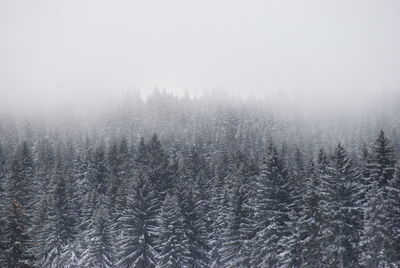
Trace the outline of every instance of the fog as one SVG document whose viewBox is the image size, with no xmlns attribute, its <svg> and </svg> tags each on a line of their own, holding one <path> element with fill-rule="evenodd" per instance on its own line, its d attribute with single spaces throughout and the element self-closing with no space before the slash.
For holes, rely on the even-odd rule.
<svg viewBox="0 0 400 268">
<path fill-rule="evenodd" d="M 187 91 L 193 95 L 223 91 L 232 96 L 264 98 L 274 96 L 289 95 L 292 102 L 308 108 L 339 107 L 338 102 L 350 107 L 358 106 L 374 100 L 388 90 L 397 91 L 400 85 L 400 38 L 398 31 L 400 24 L 400 4 L 397 0 L 311 1 L 178 1 L 98 1 L 92 0 L 70 1 L 38 1 L 2 0 L 0 4 L 0 102 L 1 108 L 21 111 L 42 110 L 46 108 L 73 107 L 89 107 L 123 97 L 128 91 L 140 91 L 144 97 L 156 87 L 180 95 Z"/>
<path fill-rule="evenodd" d="M 0 267 L 51 268 L 57 267 L 148 268 L 183 267 L 203 268 L 373 267 L 400 267 L 400 0 L 0 0 Z"/>
</svg>

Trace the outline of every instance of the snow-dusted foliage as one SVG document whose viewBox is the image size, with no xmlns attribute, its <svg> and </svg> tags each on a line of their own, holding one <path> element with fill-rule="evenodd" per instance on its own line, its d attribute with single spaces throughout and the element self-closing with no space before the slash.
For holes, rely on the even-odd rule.
<svg viewBox="0 0 400 268">
<path fill-rule="evenodd" d="M 91 120 L 52 122 L 40 119 L 21 121 L 0 115 L 0 267 L 11 268 L 211 268 L 319 267 L 400 267 L 400 144 L 398 116 L 400 112 L 398 107 L 388 107 L 386 114 L 372 114 L 368 120 L 353 118 L 334 118 L 331 123 L 297 115 L 293 117 L 270 111 L 259 102 L 205 97 L 197 99 L 179 98 L 157 91 L 144 102 L 140 99 L 128 101 L 121 107 Z"/>
</svg>

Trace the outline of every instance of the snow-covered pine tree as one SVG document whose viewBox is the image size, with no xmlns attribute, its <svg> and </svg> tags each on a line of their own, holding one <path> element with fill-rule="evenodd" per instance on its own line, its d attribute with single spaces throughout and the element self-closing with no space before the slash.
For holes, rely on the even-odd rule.
<svg viewBox="0 0 400 268">
<path fill-rule="evenodd" d="M 290 237 L 287 237 L 288 252 L 288 256 L 287 261 L 288 265 L 297 267 L 301 265 L 302 253 L 302 248 L 300 235 L 301 233 L 299 227 L 300 221 L 300 217 L 302 217 L 302 210 L 304 202 L 302 198 L 306 195 L 305 194 L 308 176 L 307 175 L 307 170 L 303 154 L 299 148 L 295 148 L 293 159 L 288 161 L 288 166 L 290 167 L 290 171 L 288 173 L 289 184 L 288 186 L 291 193 L 291 204 L 290 209 L 291 211 L 290 216 L 289 227 L 291 231 Z M 312 174 L 312 166 L 308 169 Z"/>
<path fill-rule="evenodd" d="M 98 204 L 100 205 L 104 205 L 105 200 L 107 192 L 107 189 L 109 185 L 109 169 L 107 163 L 106 153 L 104 144 L 102 144 L 94 151 L 93 166 L 93 173 L 91 178 L 92 180 L 92 186 L 98 194 L 98 199 L 99 197 Z"/>
<path fill-rule="evenodd" d="M 249 185 L 245 184 L 245 179 L 242 172 L 242 168 L 240 168 L 231 177 L 233 185 L 229 195 L 229 201 L 226 222 L 227 220 L 227 225 L 222 236 L 222 244 L 219 251 L 221 267 L 230 267 L 234 268 L 245 267 L 251 267 L 250 262 L 251 258 L 250 239 L 253 233 L 253 212 L 251 207 L 251 203 Z"/>
<path fill-rule="evenodd" d="M 154 186 L 144 172 L 139 172 L 134 178 L 128 197 L 128 202 L 122 217 L 118 220 L 121 222 L 117 225 L 122 227 L 122 231 L 119 237 L 119 260 L 116 266 L 123 268 L 150 268 L 155 267 L 157 257 L 156 244 L 156 234 L 158 205 L 158 198 Z"/>
<path fill-rule="evenodd" d="M 370 175 L 368 179 L 364 213 L 364 223 L 363 234 L 360 243 L 362 250 L 362 256 L 361 263 L 367 267 L 381 267 L 391 265 L 397 257 L 393 255 L 393 238 L 390 229 L 391 222 L 396 219 L 391 218 L 391 206 L 389 190 L 394 182 L 395 163 L 393 157 L 393 152 L 389 140 L 385 135 L 384 131 L 380 131 L 378 137 L 373 146 L 372 158 L 369 165 L 369 171 Z"/>
<path fill-rule="evenodd" d="M 212 222 L 211 224 L 212 232 L 209 243 L 211 248 L 210 255 L 212 261 L 211 266 L 213 268 L 218 268 L 222 266 L 221 259 L 221 254 L 222 245 L 229 215 L 228 211 L 229 205 L 229 188 L 226 182 L 227 171 L 226 173 L 225 169 L 225 165 L 218 165 L 217 168 L 213 183 L 211 187 L 211 192 L 212 196 L 211 203 L 212 209 L 210 215 Z M 225 164 L 225 161 L 221 162 Z"/>
<path fill-rule="evenodd" d="M 115 260 L 116 256 L 115 252 L 115 248 L 112 242 L 113 240 L 113 236 L 110 219 L 108 218 L 109 213 L 105 207 L 100 207 L 95 211 L 85 236 L 87 241 L 87 247 L 84 251 L 80 260 L 79 267 L 90 268 L 114 268 Z"/>
<path fill-rule="evenodd" d="M 188 238 L 185 233 L 184 220 L 180 210 L 178 200 L 176 196 L 168 194 L 164 200 L 159 218 L 159 225 L 158 230 L 160 251 L 156 267 L 159 268 L 179 268 L 190 267 L 190 253 L 188 243 Z"/>
<path fill-rule="evenodd" d="M 11 200 L 16 200 L 26 213 L 30 216 L 30 211 L 33 207 L 33 200 L 32 200 L 34 188 L 33 179 L 34 174 L 33 173 L 34 166 L 32 154 L 31 149 L 27 142 L 23 142 L 18 148 L 12 161 L 11 168 L 11 176 L 9 180 L 9 189 L 8 193 Z"/>
<path fill-rule="evenodd" d="M 115 201 L 115 206 L 117 210 L 122 214 L 126 206 L 129 186 L 129 179 L 133 177 L 134 170 L 134 165 L 131 152 L 128 146 L 128 142 L 124 136 L 119 143 L 119 161 L 120 161 L 118 174 L 119 176 L 119 181 L 120 185 L 118 188 L 117 195 Z M 122 215 L 116 215 L 119 217 Z"/>
<path fill-rule="evenodd" d="M 144 137 L 141 137 L 138 144 L 136 149 L 135 160 L 136 168 L 143 168 L 143 167 L 148 165 L 149 164 L 147 148 Z"/>
<path fill-rule="evenodd" d="M 146 169 L 149 177 L 152 182 L 155 186 L 157 191 L 160 196 L 160 200 L 163 200 L 169 185 L 169 177 L 167 176 L 168 172 L 167 165 L 168 167 L 168 158 L 166 153 L 159 139 L 157 134 L 153 134 L 151 138 L 147 143 L 145 149 L 146 147 L 148 169 Z"/>
<path fill-rule="evenodd" d="M 72 242 L 64 247 L 62 250 L 59 262 L 59 267 L 66 268 L 80 268 L 80 248 L 79 250 L 78 245 L 76 242 Z"/>
<path fill-rule="evenodd" d="M 373 181 L 369 187 L 369 189 L 366 195 L 367 203 L 364 213 L 363 234 L 360 243 L 362 249 L 361 264 L 364 267 L 384 267 L 387 263 L 387 253 L 386 246 L 390 240 L 386 230 L 385 217 L 381 214 L 385 212 L 385 199 L 382 192 L 380 190 L 378 181 Z"/>
<path fill-rule="evenodd" d="M 107 164 L 109 172 L 109 183 L 107 191 L 107 195 L 109 196 L 110 208 L 114 219 L 117 219 L 116 215 L 117 211 L 115 211 L 116 207 L 116 201 L 117 195 L 119 191 L 119 187 L 121 187 L 120 174 L 120 170 L 121 162 L 119 154 L 118 144 L 116 141 L 112 141 L 107 154 Z"/>
<path fill-rule="evenodd" d="M 204 268 L 209 267 L 210 259 L 208 253 L 208 240 L 207 231 L 204 218 L 202 218 L 207 216 L 202 214 L 202 210 L 201 201 L 198 196 L 193 193 L 193 189 L 189 185 L 186 187 L 179 187 L 177 195 L 180 207 L 180 210 L 183 216 L 184 229 L 188 239 L 189 261 L 189 267 L 196 268 Z"/>
<path fill-rule="evenodd" d="M 6 184 L 7 190 L 5 210 L 4 235 L 5 233 L 3 246 L 5 255 L 5 267 L 10 268 L 12 267 L 23 268 L 33 267 L 33 263 L 35 258 L 32 253 L 32 249 L 34 245 L 29 229 L 31 225 L 31 220 L 27 211 L 31 212 L 32 204 L 33 180 L 33 161 L 30 148 L 27 142 L 23 142 L 18 148 L 12 160 L 10 177 L 8 179 Z"/>
<path fill-rule="evenodd" d="M 391 265 L 395 266 L 400 267 L 400 257 L 398 253 L 400 252 L 400 161 L 398 161 L 396 165 L 395 173 L 393 179 L 389 182 L 387 199 L 388 215 L 389 222 L 387 222 L 388 228 L 389 233 L 391 238 L 390 245 L 385 245 L 389 247 L 388 253 L 390 260 Z"/>
<path fill-rule="evenodd" d="M 373 151 L 372 160 L 370 165 L 371 179 L 374 180 L 378 180 L 380 188 L 388 185 L 393 178 L 395 170 L 394 166 L 395 164 L 392 145 L 391 147 L 390 140 L 386 136 L 385 131 L 381 130 L 376 141 L 373 146 Z"/>
<path fill-rule="evenodd" d="M 362 216 L 361 216 L 357 201 L 357 195 L 359 192 L 359 188 L 357 175 L 352 167 L 352 163 L 346 151 L 340 143 L 339 143 L 335 149 L 332 159 L 332 165 L 329 169 L 330 175 L 324 178 L 326 178 L 321 186 L 321 190 L 324 195 L 325 201 L 325 205 L 322 210 L 325 218 L 328 222 L 323 231 L 331 236 L 325 245 L 327 250 L 326 253 L 329 260 L 329 265 L 333 265 L 340 268 L 349 267 L 357 267 L 359 256 L 358 245 L 360 237 Z"/>
<path fill-rule="evenodd" d="M 0 226 L 5 226 L 6 210 L 6 205 L 7 201 L 6 196 L 6 171 L 7 173 L 6 166 L 6 159 L 2 144 L 0 142 Z M 0 228 L 0 263 L 5 263 L 5 236 L 6 234 L 4 228 Z"/>
<path fill-rule="evenodd" d="M 84 169 L 84 174 L 81 183 L 84 185 L 81 185 L 85 195 L 83 196 L 82 209 L 81 216 L 82 214 L 81 224 L 83 229 L 87 230 L 87 225 L 93 220 L 94 214 L 97 210 L 107 208 L 109 211 L 109 196 L 107 195 L 107 191 L 109 184 L 109 171 L 106 158 L 105 145 L 101 144 L 93 152 L 89 151 L 87 157 Z"/>
<path fill-rule="evenodd" d="M 290 247 L 294 248 L 291 253 L 293 259 L 290 264 L 296 267 L 314 267 L 319 268 L 323 267 L 322 262 L 322 235 L 321 231 L 322 213 L 321 215 L 320 201 L 321 197 L 319 192 L 320 186 L 319 176 L 314 163 L 314 160 L 310 161 L 309 166 L 305 175 L 305 187 L 300 199 L 301 205 L 301 210 L 294 224 L 294 230 L 292 234 L 294 241 L 290 241 Z"/>
<path fill-rule="evenodd" d="M 46 218 L 39 231 L 38 238 L 39 239 L 36 251 L 38 253 L 36 262 L 38 267 L 49 268 L 60 268 L 64 267 L 61 263 L 61 258 L 65 247 L 74 242 L 77 226 L 73 202 L 75 202 L 70 194 L 69 189 L 70 185 L 65 181 L 68 177 L 64 171 L 62 163 L 58 163 L 55 172 L 52 184 L 52 188 L 48 204 L 48 208 Z"/>
<path fill-rule="evenodd" d="M 268 146 L 268 153 L 261 167 L 260 175 L 257 178 L 257 191 L 254 203 L 255 215 L 255 223 L 253 228 L 256 235 L 253 239 L 252 244 L 253 251 L 251 257 L 251 263 L 252 267 L 280 267 L 288 259 L 288 248 L 287 241 L 290 236 L 290 229 L 288 225 L 290 218 L 290 208 L 291 202 L 287 174 L 286 170 L 278 154 L 276 146 L 271 142 Z"/>
<path fill-rule="evenodd" d="M 17 200 L 13 199 L 12 200 L 11 206 L 7 209 L 6 214 L 6 221 L 4 230 L 6 235 L 5 236 L 4 246 L 5 260 L 2 264 L 6 268 L 32 268 L 35 266 L 33 264 L 36 257 L 31 253 L 34 243 L 31 238 L 28 229 L 28 218 L 24 211 L 22 207 Z"/>
<path fill-rule="evenodd" d="M 72 183 L 71 187 L 75 190 L 72 194 L 72 198 L 74 201 L 72 205 L 74 208 L 74 212 L 76 216 L 77 230 L 77 244 L 82 246 L 80 248 L 86 248 L 84 236 L 90 218 L 92 214 L 92 210 L 88 209 L 88 205 L 87 203 L 91 187 L 90 188 L 89 176 L 90 162 L 89 158 L 90 154 L 85 151 L 79 154 L 73 161 L 73 169 L 71 173 L 71 177 Z"/>
</svg>

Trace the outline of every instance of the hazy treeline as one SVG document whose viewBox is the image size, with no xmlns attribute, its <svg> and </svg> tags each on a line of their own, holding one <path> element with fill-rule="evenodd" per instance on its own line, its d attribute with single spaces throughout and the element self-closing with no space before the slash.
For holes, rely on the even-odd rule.
<svg viewBox="0 0 400 268">
<path fill-rule="evenodd" d="M 0 119 L 0 262 L 2 267 L 55 267 L 59 268 L 90 267 L 200 267 L 396 267 L 400 265 L 400 171 L 399 159 L 400 143 L 398 117 L 400 110 L 394 101 L 378 104 L 358 112 L 329 114 L 299 113 L 269 106 L 267 102 L 229 98 L 179 98 L 157 91 L 145 101 L 133 95 L 123 103 L 89 118 L 72 117 L 18 118 L 3 114 Z"/>
</svg>

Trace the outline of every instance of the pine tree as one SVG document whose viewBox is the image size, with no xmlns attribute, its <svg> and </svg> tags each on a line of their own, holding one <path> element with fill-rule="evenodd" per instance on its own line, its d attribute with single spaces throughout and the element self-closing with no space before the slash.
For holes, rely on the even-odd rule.
<svg viewBox="0 0 400 268">
<path fill-rule="evenodd" d="M 53 183 L 53 188 L 50 194 L 49 207 L 45 220 L 38 236 L 40 240 L 37 251 L 38 253 L 37 265 L 44 268 L 62 268 L 61 259 L 65 247 L 74 241 L 76 233 L 76 223 L 73 208 L 74 210 L 72 197 L 68 191 L 69 186 L 66 182 L 66 175 L 63 171 L 63 168 L 60 163 L 56 168 L 56 172 Z"/>
<path fill-rule="evenodd" d="M 156 268 L 171 268 L 190 267 L 190 253 L 188 243 L 188 238 L 185 233 L 184 222 L 183 216 L 180 211 L 177 197 L 168 194 L 164 200 L 159 220 L 159 228 L 158 232 L 159 236 L 160 252 L 157 262 Z"/>
<path fill-rule="evenodd" d="M 208 243 L 207 231 L 204 219 L 203 219 L 201 202 L 198 197 L 194 195 L 193 190 L 189 187 L 183 188 L 179 188 L 178 198 L 181 212 L 183 216 L 183 220 L 185 232 L 188 239 L 189 261 L 189 266 L 195 268 L 203 268 L 208 267 L 209 262 L 208 247 L 207 241 Z"/>
<path fill-rule="evenodd" d="M 120 162 L 119 169 L 119 181 L 120 185 L 118 188 L 116 199 L 116 203 L 117 211 L 123 212 L 125 207 L 126 207 L 129 184 L 130 183 L 129 179 L 133 177 L 134 171 L 134 165 L 131 152 L 130 152 L 127 141 L 125 137 L 123 137 L 120 142 L 119 147 L 119 158 Z M 119 218 L 122 215 L 118 215 Z"/>
<path fill-rule="evenodd" d="M 379 135 L 373 147 L 373 157 L 371 165 L 371 180 L 378 180 L 379 186 L 382 187 L 387 186 L 393 178 L 394 172 L 394 165 L 395 163 L 393 153 L 393 148 L 391 147 L 389 139 L 386 136 L 383 130 L 379 134 Z"/>
<path fill-rule="evenodd" d="M 33 162 L 30 149 L 27 142 L 23 142 L 19 147 L 12 161 L 11 170 L 11 174 L 7 182 L 7 200 L 4 231 L 5 235 L 4 249 L 6 261 L 6 267 L 12 268 L 33 267 L 34 257 L 32 253 L 33 244 L 32 237 L 29 232 L 29 228 L 32 223 L 27 211 L 32 208 L 32 197 L 31 193 L 33 190 Z"/>
<path fill-rule="evenodd" d="M 59 262 L 59 267 L 66 268 L 80 268 L 79 264 L 80 262 L 80 254 L 77 243 L 73 242 L 65 246 L 62 251 L 61 254 Z"/>
<path fill-rule="evenodd" d="M 23 210 L 22 206 L 18 202 L 17 200 L 13 199 L 11 206 L 7 212 L 6 217 L 5 234 L 6 232 L 5 241 L 5 261 L 3 264 L 5 268 L 33 268 L 34 256 L 30 253 L 33 246 L 33 242 L 29 235 L 28 229 L 27 216 Z"/>
<path fill-rule="evenodd" d="M 386 246 L 389 240 L 388 235 L 385 229 L 385 217 L 381 215 L 385 210 L 384 206 L 385 204 L 385 199 L 382 192 L 379 189 L 379 181 L 374 181 L 366 195 L 367 203 L 365 210 L 363 234 L 360 244 L 362 248 L 362 255 L 361 264 L 365 267 L 384 267 L 387 263 Z"/>
<path fill-rule="evenodd" d="M 396 219 L 391 219 L 391 209 L 392 205 L 390 201 L 390 194 L 391 184 L 395 185 L 394 174 L 395 170 L 394 165 L 393 152 L 388 139 L 382 130 L 373 146 L 373 150 L 371 162 L 369 166 L 370 174 L 367 186 L 367 192 L 365 198 L 364 226 L 363 235 L 360 244 L 363 250 L 361 262 L 364 266 L 375 267 L 388 266 L 398 257 L 393 254 L 394 247 L 393 239 L 390 229 L 391 222 Z"/>
<path fill-rule="evenodd" d="M 6 200 L 7 196 L 6 195 L 6 159 L 2 144 L 0 142 L 0 226 L 4 226 L 6 221 L 6 212 L 5 214 L 7 201 Z M 0 263 L 5 263 L 5 240 L 6 234 L 4 228 L 0 228 Z"/>
<path fill-rule="evenodd" d="M 110 146 L 108 151 L 107 158 L 107 164 L 109 172 L 109 179 L 108 194 L 110 202 L 110 208 L 112 211 L 113 217 L 116 218 L 116 213 L 115 208 L 116 204 L 116 200 L 119 190 L 120 185 L 121 187 L 120 169 L 121 163 L 119 154 L 118 145 L 116 141 L 113 141 Z"/>
<path fill-rule="evenodd" d="M 155 236 L 156 236 L 157 218 L 157 210 L 158 198 L 156 194 L 154 185 L 150 181 L 148 177 L 143 173 L 139 173 L 135 178 L 131 191 L 128 198 L 128 204 L 123 215 L 120 219 L 122 228 L 120 247 L 121 251 L 117 265 L 122 268 L 150 268 L 155 266 L 157 256 Z"/>
<path fill-rule="evenodd" d="M 290 205 L 291 203 L 286 170 L 279 156 L 276 148 L 274 144 L 270 143 L 268 147 L 268 153 L 261 168 L 261 172 L 257 179 L 257 187 L 258 191 L 256 197 L 254 207 L 256 211 L 255 224 L 254 228 L 256 235 L 252 242 L 253 252 L 251 258 L 252 267 L 279 267 L 287 258 L 287 253 L 288 249 L 286 243 L 287 240 L 290 236 L 290 229 L 288 225 L 290 218 Z"/>
<path fill-rule="evenodd" d="M 82 189 L 84 192 L 82 207 L 82 228 L 86 228 L 88 224 L 92 221 L 95 211 L 101 208 L 105 208 L 110 209 L 109 197 L 107 194 L 107 190 L 109 186 L 109 173 L 104 144 L 98 146 L 94 152 L 88 151 L 88 157 L 86 165 L 87 165 L 84 177 L 82 181 L 83 185 L 81 185 Z"/>
<path fill-rule="evenodd" d="M 115 249 L 112 243 L 112 230 L 110 220 L 107 213 L 106 208 L 100 208 L 95 211 L 92 219 L 86 234 L 87 247 L 83 253 L 80 262 L 80 267 L 91 268 L 113 268 L 115 261 Z"/>
<path fill-rule="evenodd" d="M 107 191 L 107 190 L 109 183 L 109 171 L 107 163 L 106 154 L 105 150 L 104 145 L 101 145 L 95 150 L 93 163 L 94 165 L 94 170 L 92 180 L 93 186 L 97 193 L 99 194 L 100 198 L 105 198 Z M 99 200 L 100 204 L 102 204 L 103 200 Z"/>
<path fill-rule="evenodd" d="M 287 264 L 295 267 L 300 266 L 302 257 L 302 242 L 300 237 L 301 229 L 299 229 L 300 223 L 300 219 L 302 216 L 302 210 L 304 202 L 303 198 L 305 194 L 307 182 L 308 176 L 307 178 L 306 166 L 304 162 L 303 155 L 299 148 L 295 148 L 293 163 L 289 161 L 290 171 L 288 175 L 289 182 L 288 189 L 291 193 L 290 218 L 290 222 L 288 223 L 291 234 L 287 239 L 288 257 Z"/>
<path fill-rule="evenodd" d="M 143 137 L 141 137 L 137 147 L 136 150 L 135 161 L 137 165 L 136 166 L 137 168 L 146 166 L 149 164 L 147 148 L 145 141 Z"/>
<path fill-rule="evenodd" d="M 212 261 L 211 266 L 213 268 L 218 268 L 222 266 L 221 259 L 222 258 L 221 254 L 222 245 L 225 231 L 227 227 L 229 202 L 229 189 L 228 185 L 225 180 L 227 174 L 223 171 L 224 167 L 220 166 L 216 172 L 216 176 L 214 178 L 214 182 L 211 189 L 212 191 L 212 198 L 211 202 L 212 206 L 212 211 L 210 212 L 212 221 L 211 226 L 212 231 L 209 242 L 211 249 L 210 256 Z"/>
<path fill-rule="evenodd" d="M 388 213 L 388 220 L 389 220 L 386 224 L 388 227 L 389 237 L 391 238 L 390 243 L 387 247 L 389 247 L 388 254 L 390 258 L 390 263 L 395 266 L 400 266 L 400 258 L 398 253 L 400 250 L 400 197 L 400 161 L 398 161 L 396 167 L 395 173 L 393 179 L 389 182 L 388 191 L 387 201 Z"/>
<path fill-rule="evenodd" d="M 323 231 L 326 235 L 327 240 L 325 246 L 329 265 L 340 267 L 356 267 L 358 264 L 358 249 L 359 237 L 361 230 L 361 219 L 360 212 L 357 206 L 357 201 L 356 197 L 359 191 L 358 181 L 350 159 L 340 143 L 336 147 L 332 160 L 332 167 L 329 167 L 329 175 L 325 177 L 321 186 L 321 191 L 324 197 L 324 201 L 322 211 L 324 215 L 324 219 L 327 223 Z"/>
<path fill-rule="evenodd" d="M 153 135 L 146 145 L 147 158 L 148 162 L 148 170 L 147 168 L 148 175 L 154 185 L 162 200 L 165 194 L 168 189 L 169 181 L 170 178 L 168 178 L 167 173 L 168 158 L 160 141 L 157 134 L 153 134 Z"/>
<path fill-rule="evenodd" d="M 222 244 L 219 253 L 221 257 L 220 262 L 223 265 L 220 267 L 250 267 L 250 239 L 253 232 L 252 227 L 252 212 L 250 208 L 250 191 L 246 184 L 243 184 L 244 180 L 240 169 L 234 176 L 233 187 L 230 195 L 227 216 L 227 226 L 223 233 Z"/>
<path fill-rule="evenodd" d="M 300 267 L 314 267 L 319 268 L 323 267 L 322 262 L 322 252 L 324 251 L 322 247 L 322 214 L 320 206 L 320 202 L 321 198 L 319 190 L 320 188 L 320 179 L 313 162 L 311 160 L 305 181 L 305 189 L 302 193 L 301 200 L 302 207 L 296 222 L 293 234 L 294 238 L 290 246 L 295 248 L 297 254 L 294 256 L 294 262 Z"/>
<path fill-rule="evenodd" d="M 33 170 L 34 166 L 30 147 L 27 142 L 23 142 L 19 147 L 12 161 L 11 170 L 11 177 L 8 182 L 10 183 L 8 192 L 11 199 L 14 200 L 21 205 L 26 213 L 30 214 L 30 210 L 33 206 L 33 200 L 32 198 L 34 189 L 33 178 Z"/>
</svg>

